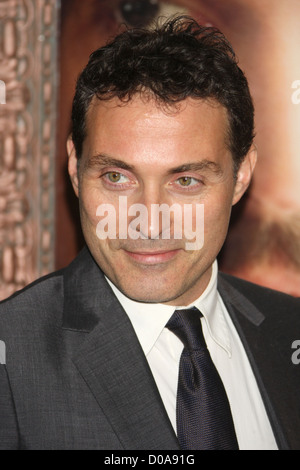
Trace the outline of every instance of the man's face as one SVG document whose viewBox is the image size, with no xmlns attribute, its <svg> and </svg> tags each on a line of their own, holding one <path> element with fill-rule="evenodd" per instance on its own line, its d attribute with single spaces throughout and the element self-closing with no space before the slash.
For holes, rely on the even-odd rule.
<svg viewBox="0 0 300 470">
<path fill-rule="evenodd" d="M 166 112 L 153 101 L 136 96 L 133 100 L 123 105 L 116 99 L 107 102 L 93 101 L 87 114 L 87 135 L 84 142 L 82 155 L 78 166 L 72 141 L 68 141 L 69 161 L 69 171 L 74 189 L 79 198 L 82 228 L 88 246 L 95 260 L 107 276 L 125 295 L 137 301 L 167 303 L 173 305 L 188 305 L 201 294 L 209 282 L 212 264 L 222 245 L 226 236 L 232 205 L 237 202 L 249 184 L 255 158 L 254 152 L 249 152 L 241 166 L 236 179 L 234 178 L 232 157 L 226 145 L 227 117 L 225 109 L 216 103 L 189 99 L 181 103 L 179 108 Z M 185 204 L 192 208 L 194 230 L 196 226 L 196 204 L 204 204 L 204 244 L 200 249 L 192 250 L 188 249 L 183 229 L 181 239 L 174 238 L 174 220 L 171 216 L 170 239 L 162 239 L 162 224 L 154 225 L 149 216 L 154 204 L 178 205 L 183 209 Z M 119 213 L 120 196 L 129 209 L 133 204 L 140 204 L 148 210 L 149 218 L 148 228 L 137 228 L 141 235 L 136 241 L 130 237 L 119 239 L 119 215 L 125 221 L 127 214 Z M 96 230 L 100 220 L 98 206 L 108 204 L 116 211 L 116 238 L 99 239 Z M 129 215 L 128 223 L 133 220 Z"/>
</svg>

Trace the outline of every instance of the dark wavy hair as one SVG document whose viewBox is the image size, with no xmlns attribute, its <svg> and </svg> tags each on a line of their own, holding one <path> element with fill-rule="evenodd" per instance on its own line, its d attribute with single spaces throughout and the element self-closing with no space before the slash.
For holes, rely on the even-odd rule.
<svg viewBox="0 0 300 470">
<path fill-rule="evenodd" d="M 137 93 L 148 93 L 161 103 L 168 106 L 177 104 L 189 97 L 196 99 L 213 99 L 225 107 L 228 115 L 228 130 L 227 143 L 233 158 L 235 169 L 237 169 L 250 148 L 254 135 L 254 109 L 246 78 L 239 66 L 233 49 L 222 33 L 215 28 L 202 26 L 190 17 L 180 16 L 170 19 L 150 30 L 134 29 L 123 32 L 106 45 L 92 53 L 88 63 L 78 79 L 72 109 L 72 136 L 78 158 L 81 156 L 83 142 L 86 135 L 86 114 L 92 99 L 96 96 L 100 100 L 109 100 L 116 97 L 125 102 L 129 100 Z"/>
</svg>

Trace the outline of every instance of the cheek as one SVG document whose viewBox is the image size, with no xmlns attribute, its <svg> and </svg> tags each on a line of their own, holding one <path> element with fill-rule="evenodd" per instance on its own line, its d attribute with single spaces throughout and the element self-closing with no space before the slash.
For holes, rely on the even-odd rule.
<svg viewBox="0 0 300 470">
<path fill-rule="evenodd" d="M 231 211 L 231 198 L 230 200 L 224 196 L 219 199 L 213 204 L 209 205 L 205 205 L 204 210 L 204 226 L 205 236 L 209 239 L 215 239 L 215 237 L 219 235 L 222 237 L 226 236 L 230 219 Z"/>
<path fill-rule="evenodd" d="M 79 199 L 79 205 L 81 221 L 82 228 L 84 233 L 91 232 L 96 233 L 96 227 L 100 217 L 97 217 L 97 209 L 99 204 L 99 200 L 96 196 L 95 191 L 91 191 L 87 189 L 84 186 L 80 188 Z"/>
<path fill-rule="evenodd" d="M 95 222 L 96 218 L 96 216 L 97 206 L 89 199 L 80 198 L 80 209 L 82 216 L 83 216 L 85 221 L 89 221 L 89 223 L 91 223 Z"/>
</svg>

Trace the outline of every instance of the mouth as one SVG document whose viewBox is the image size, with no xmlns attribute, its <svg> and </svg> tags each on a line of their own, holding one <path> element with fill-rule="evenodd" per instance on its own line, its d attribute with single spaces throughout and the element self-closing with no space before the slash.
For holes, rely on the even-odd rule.
<svg viewBox="0 0 300 470">
<path fill-rule="evenodd" d="M 146 265 L 152 265 L 164 263 L 171 260 L 176 257 L 180 250 L 179 248 L 174 250 L 164 251 L 146 251 L 136 252 L 124 250 L 127 255 L 139 263 Z"/>
</svg>

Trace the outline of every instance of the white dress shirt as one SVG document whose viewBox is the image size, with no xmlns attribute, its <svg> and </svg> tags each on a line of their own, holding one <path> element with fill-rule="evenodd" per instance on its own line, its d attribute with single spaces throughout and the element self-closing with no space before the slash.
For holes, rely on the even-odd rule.
<svg viewBox="0 0 300 470">
<path fill-rule="evenodd" d="M 179 362 L 183 346 L 181 341 L 165 326 L 176 309 L 196 306 L 203 314 L 201 321 L 204 336 L 213 361 L 223 382 L 229 400 L 240 450 L 273 450 L 278 449 L 253 372 L 240 339 L 223 302 L 217 290 L 217 277 L 218 269 L 216 260 L 213 265 L 211 279 L 206 289 L 200 297 L 188 307 L 153 304 L 135 302 L 124 295 L 107 279 L 115 294 L 130 319 L 149 364 L 168 415 L 173 427 L 176 433 L 176 402 Z"/>
</svg>

